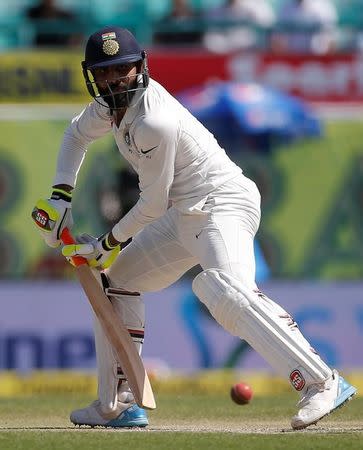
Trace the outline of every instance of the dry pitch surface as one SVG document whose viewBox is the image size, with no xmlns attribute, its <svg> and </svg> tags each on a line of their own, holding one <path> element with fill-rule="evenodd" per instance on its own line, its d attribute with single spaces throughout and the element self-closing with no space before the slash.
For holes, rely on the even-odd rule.
<svg viewBox="0 0 363 450">
<path fill-rule="evenodd" d="M 98 427 L 93 427 L 83 426 L 79 427 L 72 424 L 62 426 L 52 425 L 33 425 L 20 424 L 13 426 L 0 425 L 0 433 L 4 432 L 21 431 L 38 431 L 61 432 L 59 431 L 78 433 L 86 432 L 107 433 L 130 433 L 172 432 L 201 433 L 228 433 L 251 434 L 331 434 L 358 433 L 362 434 L 362 444 L 363 442 L 363 420 L 348 421 L 344 420 L 333 420 L 325 419 L 316 425 L 311 426 L 303 430 L 295 431 L 288 426 L 287 421 L 269 421 L 265 420 L 261 421 L 257 421 L 253 420 L 242 423 L 226 423 L 226 421 L 212 420 L 199 421 L 191 423 L 172 423 L 172 420 L 166 420 L 164 424 L 159 421 L 152 421 L 149 426 L 145 428 L 123 429 L 117 429 Z"/>
<path fill-rule="evenodd" d="M 76 450 L 105 448 L 115 445 L 119 446 L 136 447 L 140 450 L 147 449 L 196 449 L 200 450 L 249 449 L 289 449 L 293 448 L 306 449 L 363 449 L 363 398 L 357 397 L 333 414 L 325 418 L 316 425 L 301 431 L 292 431 L 289 422 L 295 411 L 296 396 L 292 394 L 265 398 L 256 397 L 250 405 L 238 406 L 231 402 L 229 396 L 157 394 L 158 409 L 149 413 L 150 426 L 145 429 L 125 429 L 121 430 L 72 426 L 68 419 L 70 410 L 87 404 L 92 399 L 85 396 L 50 395 L 17 399 L 0 399 L 0 450 L 27 449 L 58 450 L 69 449 Z"/>
</svg>

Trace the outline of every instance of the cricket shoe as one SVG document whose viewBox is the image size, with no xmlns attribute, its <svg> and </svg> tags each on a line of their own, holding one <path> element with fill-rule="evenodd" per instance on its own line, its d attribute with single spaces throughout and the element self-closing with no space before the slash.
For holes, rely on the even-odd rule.
<svg viewBox="0 0 363 450">
<path fill-rule="evenodd" d="M 353 397 L 356 392 L 356 388 L 348 383 L 344 378 L 340 376 L 336 370 L 333 370 L 332 376 L 325 382 L 309 386 L 305 394 L 299 402 L 297 406 L 300 408 L 297 414 L 292 418 L 291 425 L 293 429 L 297 430 L 306 428 L 310 425 L 315 424 L 321 419 L 343 405 Z"/>
<path fill-rule="evenodd" d="M 111 413 L 107 413 L 102 412 L 100 401 L 96 400 L 92 404 L 85 408 L 76 410 L 71 413 L 70 418 L 71 422 L 76 425 L 87 425 L 93 427 L 98 426 L 105 427 L 120 428 L 143 427 L 148 426 L 148 419 L 145 410 L 141 408 L 135 403 L 131 405 L 119 402 L 116 412 Z"/>
</svg>

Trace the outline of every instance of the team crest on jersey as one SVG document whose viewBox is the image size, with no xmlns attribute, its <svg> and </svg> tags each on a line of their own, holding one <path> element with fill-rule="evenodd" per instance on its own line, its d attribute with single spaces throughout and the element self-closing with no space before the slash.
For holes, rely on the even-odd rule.
<svg viewBox="0 0 363 450">
<path fill-rule="evenodd" d="M 131 144 L 131 139 L 129 131 L 126 131 L 124 134 L 124 139 L 127 146 L 130 146 Z"/>
</svg>

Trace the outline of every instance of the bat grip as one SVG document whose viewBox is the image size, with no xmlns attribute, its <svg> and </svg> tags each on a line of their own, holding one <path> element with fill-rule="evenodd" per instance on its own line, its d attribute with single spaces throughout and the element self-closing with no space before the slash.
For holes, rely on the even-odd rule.
<svg viewBox="0 0 363 450">
<path fill-rule="evenodd" d="M 60 236 L 63 243 L 63 244 L 68 245 L 76 244 L 76 242 L 68 228 L 64 228 Z M 87 259 L 83 257 L 79 256 L 74 256 L 73 258 L 72 256 L 72 260 L 76 267 L 77 266 L 81 266 L 79 265 L 87 264 Z"/>
</svg>

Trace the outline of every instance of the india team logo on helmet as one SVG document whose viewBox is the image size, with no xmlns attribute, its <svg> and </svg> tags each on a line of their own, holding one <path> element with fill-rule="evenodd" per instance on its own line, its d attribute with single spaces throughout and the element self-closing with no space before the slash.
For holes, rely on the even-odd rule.
<svg viewBox="0 0 363 450">
<path fill-rule="evenodd" d="M 82 69 L 88 91 L 93 98 L 103 106 L 107 106 L 113 110 L 129 107 L 136 92 L 140 93 L 139 100 L 149 83 L 149 76 L 146 51 L 142 50 L 134 35 L 129 30 L 115 26 L 107 26 L 92 34 L 87 41 L 85 52 L 85 58 L 82 62 Z M 107 87 L 104 88 L 97 84 L 95 77 L 95 69 L 102 67 L 107 67 L 114 65 L 129 65 L 131 70 L 132 66 L 136 67 L 136 72 L 133 73 L 130 78 L 124 77 L 114 80 L 110 83 L 106 80 Z M 123 87 L 120 87 L 123 78 Z"/>
<path fill-rule="evenodd" d="M 110 32 L 102 34 L 103 45 L 102 48 L 104 53 L 111 56 L 117 54 L 119 50 L 119 43 L 115 40 L 116 38 L 116 33 L 114 32 Z"/>
</svg>

